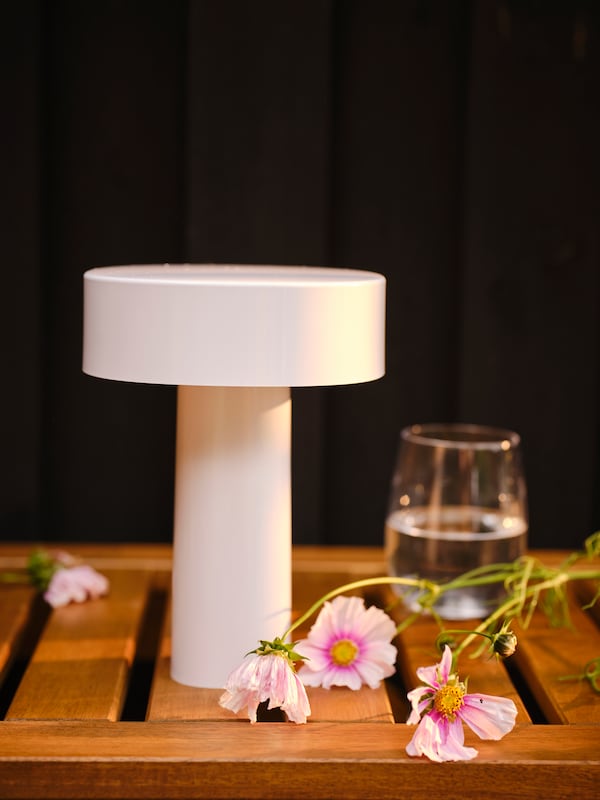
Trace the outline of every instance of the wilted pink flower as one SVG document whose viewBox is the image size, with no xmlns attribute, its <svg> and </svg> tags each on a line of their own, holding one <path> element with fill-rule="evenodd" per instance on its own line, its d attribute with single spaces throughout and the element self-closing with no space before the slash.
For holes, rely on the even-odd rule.
<svg viewBox="0 0 600 800">
<path fill-rule="evenodd" d="M 474 758 L 478 751 L 474 748 L 464 746 L 464 733 L 462 722 L 466 723 L 480 738 L 498 740 L 514 727 L 517 710 L 512 700 L 483 694 L 467 694 L 464 684 L 459 682 L 457 674 L 451 674 L 452 656 L 450 648 L 446 646 L 440 663 L 434 666 L 417 669 L 418 678 L 426 685 L 408 692 L 408 697 L 413 707 L 407 723 L 418 724 L 417 730 L 406 748 L 407 753 L 412 756 L 424 755 L 434 761 L 449 761 L 468 760 Z"/>
<path fill-rule="evenodd" d="M 306 660 L 300 673 L 301 679 L 306 686 L 346 686 L 357 691 L 364 683 L 373 688 L 377 688 L 382 680 L 395 672 L 396 649 L 390 642 L 396 634 L 396 626 L 392 619 L 379 608 L 372 606 L 367 609 L 362 598 L 339 596 L 332 601 L 325 603 L 306 639 L 297 642 L 297 650 Z"/>
<path fill-rule="evenodd" d="M 71 567 L 57 569 L 52 576 L 44 595 L 44 599 L 54 608 L 64 606 L 72 602 L 82 602 L 88 599 L 94 599 L 108 593 L 109 585 L 108 579 L 88 565 L 80 565 Z"/>
<path fill-rule="evenodd" d="M 268 700 L 268 709 L 281 708 L 290 720 L 296 723 L 304 723 L 311 712 L 306 690 L 297 675 L 292 658 L 286 653 L 291 651 L 280 643 L 273 648 L 273 643 L 262 642 L 264 652 L 256 651 L 247 655 L 241 665 L 232 672 L 226 681 L 225 690 L 219 701 L 219 705 L 236 713 L 245 708 L 252 723 L 257 722 L 257 709 L 259 704 Z"/>
</svg>

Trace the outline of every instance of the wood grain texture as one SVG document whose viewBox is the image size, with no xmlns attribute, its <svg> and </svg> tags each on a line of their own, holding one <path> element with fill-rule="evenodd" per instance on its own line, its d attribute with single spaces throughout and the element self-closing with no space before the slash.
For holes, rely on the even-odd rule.
<svg viewBox="0 0 600 800">
<path fill-rule="evenodd" d="M 576 679 L 562 680 L 567 676 L 580 675 L 585 664 L 592 659 L 600 656 L 600 646 L 598 629 L 590 617 L 573 604 L 570 611 L 573 628 L 554 628 L 549 625 L 547 618 L 540 613 L 536 613 L 528 629 L 521 632 L 515 627 L 520 642 L 514 657 L 517 667 L 526 678 L 535 697 L 549 722 L 556 723 L 600 722 L 600 698 L 593 698 L 589 684 L 585 681 Z"/>
<path fill-rule="evenodd" d="M 175 682 L 170 676 L 171 639 L 170 612 L 165 617 L 159 653 L 156 664 L 147 715 L 148 721 L 199 720 L 219 720 L 232 722 L 238 719 L 229 711 L 220 707 L 218 702 L 223 690 L 192 687 Z M 382 722 L 393 723 L 394 719 L 389 698 L 384 683 L 377 689 L 373 690 L 364 687 L 357 691 L 353 691 L 339 687 L 328 690 L 320 688 L 307 688 L 312 713 L 309 721 L 348 722 Z"/>
<path fill-rule="evenodd" d="M 14 657 L 30 614 L 32 606 L 37 594 L 32 587 L 7 585 L 3 587 L 0 620 L 0 679 Z"/>
<path fill-rule="evenodd" d="M 600 650 L 600 634 L 592 616 L 571 605 L 575 631 L 550 629 L 545 619 L 535 617 L 527 631 L 520 632 L 518 667 L 524 681 L 537 692 L 535 697 L 552 724 L 530 724 L 525 702 L 500 663 L 460 659 L 461 677 L 469 677 L 469 690 L 513 697 L 519 711 L 517 728 L 499 742 L 481 741 L 466 728 L 466 743 L 477 748 L 480 756 L 472 762 L 437 764 L 407 756 L 404 749 L 416 729 L 405 725 L 406 707 L 397 699 L 416 683 L 416 668 L 435 663 L 438 657 L 433 647 L 438 627 L 429 619 L 421 619 L 398 637 L 399 675 L 377 690 L 308 690 L 314 712 L 306 726 L 271 721 L 255 725 L 218 707 L 219 690 L 197 689 L 174 683 L 169 676 L 170 639 L 168 606 L 170 551 L 129 545 L 122 549 L 97 545 L 83 548 L 90 563 L 103 565 L 112 582 L 108 598 L 50 612 L 5 719 L 0 724 L 0 797 L 10 800 L 45 799 L 136 800 L 162 798 L 288 798 L 384 800 L 406 796 L 418 800 L 440 794 L 479 799 L 491 793 L 518 798 L 596 798 L 600 781 L 600 700 L 585 681 L 564 685 L 556 679 L 563 670 L 582 666 L 578 660 Z M 377 548 L 303 548 L 294 551 L 294 607 L 298 613 L 335 585 L 370 575 L 384 574 L 383 553 Z M 140 667 L 154 666 L 153 687 L 141 688 L 144 713 L 119 719 L 128 681 L 133 689 L 144 672 Z M 18 567 L 27 550 L 14 546 L 0 549 L 0 566 Z M 37 601 L 29 618 L 11 624 L 2 616 L 6 639 L 13 640 L 12 629 L 30 625 L 41 608 Z M 0 587 L 0 606 L 5 613 L 13 607 L 8 599 L 15 587 Z M 561 563 L 564 553 L 541 553 L 544 563 Z M 386 602 L 378 591 L 366 593 L 366 602 Z"/>
<path fill-rule="evenodd" d="M 229 711 L 219 706 L 218 701 L 222 693 L 222 689 L 192 687 L 174 681 L 170 675 L 171 639 L 171 606 L 169 602 L 163 622 L 158 653 L 155 666 L 146 719 L 153 722 L 176 721 L 174 720 L 235 721 L 236 717 Z"/>
<path fill-rule="evenodd" d="M 142 617 L 146 603 L 150 576 L 144 571 L 106 572 L 110 580 L 110 592 L 108 597 L 81 604 L 72 604 L 55 610 L 51 615 L 7 714 L 7 720 L 44 719 L 117 719 L 124 699 L 129 669 L 133 660 Z"/>
<path fill-rule="evenodd" d="M 386 567 L 381 548 L 369 547 L 294 547 L 293 564 L 294 577 L 293 584 L 293 612 L 295 617 L 305 611 L 316 601 L 326 593 L 342 585 L 365 578 L 386 575 Z M 300 636 L 306 634 L 314 621 L 314 616 L 299 631 Z M 360 590 L 353 594 L 363 594 Z"/>
<path fill-rule="evenodd" d="M 447 793 L 460 786 L 460 796 L 468 798 L 487 796 L 492 786 L 495 796 L 530 798 L 596 798 L 600 772 L 600 726 L 520 726 L 502 742 L 476 742 L 480 756 L 473 762 L 439 765 L 406 756 L 404 749 L 414 730 L 404 725 L 321 724 L 298 726 L 289 723 L 256 725 L 189 722 L 156 724 L 23 723 L 13 726 L 0 726 L 0 795 L 4 798 L 45 798 L 49 800 L 80 797 L 84 786 L 86 798 L 205 798 L 327 798 L 344 796 L 348 800 L 383 800 L 405 796 L 409 786 L 411 800 L 438 796 L 441 783 Z M 469 735 L 468 744 L 476 744 Z"/>
</svg>

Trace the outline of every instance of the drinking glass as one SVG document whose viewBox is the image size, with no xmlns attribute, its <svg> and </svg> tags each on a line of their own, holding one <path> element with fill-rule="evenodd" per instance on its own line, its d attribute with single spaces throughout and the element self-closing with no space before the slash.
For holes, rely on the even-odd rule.
<svg viewBox="0 0 600 800">
<path fill-rule="evenodd" d="M 454 424 L 411 425 L 401 432 L 396 466 L 392 479 L 389 505 L 385 528 L 386 558 L 390 575 L 427 578 L 438 582 L 449 580 L 471 569 L 492 563 L 512 561 L 526 551 L 528 523 L 526 485 L 523 470 L 519 435 L 511 431 L 478 425 Z M 487 616 L 504 593 L 501 584 L 451 590 L 440 597 L 434 608 L 445 619 L 461 620 Z M 415 593 L 406 593 L 398 586 L 408 606 L 416 609 Z"/>
</svg>

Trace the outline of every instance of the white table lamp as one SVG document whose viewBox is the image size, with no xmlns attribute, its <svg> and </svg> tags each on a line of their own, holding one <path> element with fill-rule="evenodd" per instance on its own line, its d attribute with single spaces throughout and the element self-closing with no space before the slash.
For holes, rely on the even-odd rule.
<svg viewBox="0 0 600 800">
<path fill-rule="evenodd" d="M 384 374 L 385 277 L 371 272 L 331 268 L 215 265 L 142 265 L 97 268 L 85 272 L 83 371 L 107 379 L 178 386 L 173 569 L 172 646 L 171 675 L 176 681 L 193 686 L 221 688 L 229 673 L 260 640 L 282 635 L 289 624 L 291 608 L 291 386 L 317 386 L 365 382 Z"/>
</svg>

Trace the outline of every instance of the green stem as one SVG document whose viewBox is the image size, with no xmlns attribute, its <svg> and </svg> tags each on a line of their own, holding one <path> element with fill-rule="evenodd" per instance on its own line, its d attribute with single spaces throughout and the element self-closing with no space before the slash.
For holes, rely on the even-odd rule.
<svg viewBox="0 0 600 800">
<path fill-rule="evenodd" d="M 524 606 L 526 598 L 537 594 L 546 589 L 553 588 L 569 580 L 569 576 L 565 572 L 540 583 L 536 584 L 517 596 L 511 597 L 497 608 L 495 611 L 484 620 L 458 645 L 454 651 L 455 658 L 473 641 L 476 636 L 481 634 L 489 628 L 491 624 L 495 622 L 502 617 L 509 616 L 514 616 L 520 612 Z"/>
<path fill-rule="evenodd" d="M 324 595 L 318 600 L 304 613 L 299 618 L 293 622 L 280 639 L 284 642 L 290 634 L 305 622 L 327 601 L 345 592 L 377 585 L 399 585 L 429 591 L 432 595 L 437 596 L 440 587 L 424 579 L 419 579 L 387 577 L 360 579 L 359 580 L 345 584 L 334 589 Z"/>
<path fill-rule="evenodd" d="M 555 571 L 557 575 L 564 575 L 567 580 L 587 580 L 600 579 L 600 569 L 590 570 L 557 570 Z"/>
<path fill-rule="evenodd" d="M 281 638 L 283 642 L 328 601 L 342 593 L 379 585 L 397 585 L 420 590 L 419 603 L 423 609 L 428 609 L 443 630 L 443 624 L 435 609 L 435 602 L 446 592 L 468 587 L 502 583 L 513 588 L 513 594 L 463 639 L 454 651 L 455 659 L 478 635 L 489 636 L 486 632 L 493 624 L 503 617 L 512 617 L 521 614 L 529 598 L 534 598 L 532 612 L 542 591 L 552 588 L 556 589 L 571 580 L 599 579 L 600 573 L 599 569 L 567 570 L 563 567 L 556 569 L 544 567 L 534 558 L 526 557 L 516 562 L 482 566 L 469 571 L 442 585 L 425 579 L 388 576 L 362 579 L 344 584 L 326 593 L 289 626 Z M 398 633 L 408 627 L 422 612 L 415 612 L 397 626 Z"/>
<path fill-rule="evenodd" d="M 500 572 L 488 575 L 484 575 L 467 579 L 463 576 L 452 580 L 440 586 L 441 591 L 444 592 L 468 587 L 488 585 L 496 583 L 504 583 L 507 578 L 514 577 L 515 573 Z"/>
</svg>

